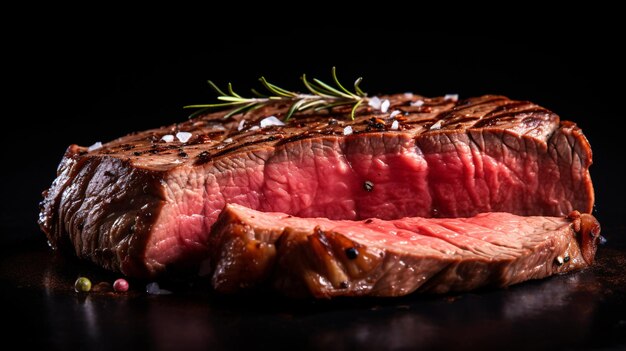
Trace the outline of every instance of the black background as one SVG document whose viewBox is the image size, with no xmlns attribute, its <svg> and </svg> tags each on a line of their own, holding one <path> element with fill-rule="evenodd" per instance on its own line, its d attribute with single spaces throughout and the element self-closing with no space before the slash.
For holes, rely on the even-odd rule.
<svg viewBox="0 0 626 351">
<path fill-rule="evenodd" d="M 407 25 L 399 27 L 391 21 L 385 26 L 340 27 L 333 26 L 250 28 L 245 35 L 229 33 L 228 27 L 206 27 L 191 34 L 148 26 L 131 30 L 119 30 L 113 20 L 105 26 L 77 23 L 43 26 L 31 40 L 15 40 L 5 74 L 11 77 L 6 105 L 10 106 L 3 118 L 16 121 L 17 127 L 5 121 L 5 169 L 0 173 L 4 199 L 0 203 L 0 221 L 3 252 L 45 246 L 45 238 L 36 225 L 40 194 L 53 180 L 56 167 L 66 147 L 72 143 L 88 146 L 97 141 L 105 142 L 127 133 L 184 120 L 188 114 L 182 107 L 187 104 L 213 102 L 214 94 L 205 83 L 208 78 L 222 84 L 231 81 L 240 92 L 254 86 L 261 75 L 286 88 L 301 90 L 299 77 L 302 73 L 328 80 L 331 66 L 337 66 L 340 78 L 348 82 L 360 76 L 364 76 L 363 89 L 372 94 L 411 91 L 428 97 L 457 92 L 461 98 L 484 94 L 497 94 L 535 102 L 578 124 L 584 131 L 594 150 L 594 164 L 591 169 L 597 197 L 595 214 L 601 222 L 610 226 L 618 223 L 626 213 L 624 202 L 624 138 L 623 131 L 624 59 L 619 53 L 623 40 L 614 28 L 591 30 L 585 26 L 563 27 L 523 34 L 504 33 L 499 26 L 480 32 L 425 30 Z M 114 306 L 118 318 L 126 318 L 124 308 L 137 312 L 138 306 Z M 418 302 L 436 315 L 438 300 L 431 306 L 427 301 Z M 72 308 L 73 302 L 66 299 L 56 309 Z M 605 232 L 609 239 L 623 233 L 618 230 Z M 351 312 L 343 307 L 341 318 L 351 319 Z M 441 307 L 452 317 L 458 312 L 450 307 Z M 324 323 L 322 315 L 310 314 L 317 323 Z M 350 306 L 359 316 L 364 316 L 359 306 Z M 236 310 L 229 312 L 231 320 L 239 318 Z M 55 299 L 44 302 L 50 306 L 60 303 Z M 332 315 L 336 305 L 325 310 Z M 462 312 L 467 318 L 472 309 Z M 478 295 L 477 300 L 490 298 Z M 138 345 L 147 346 L 131 338 Z"/>
<path fill-rule="evenodd" d="M 363 88 L 371 94 L 409 91 L 427 96 L 458 93 L 462 98 L 484 94 L 500 94 L 516 99 L 531 100 L 556 112 L 564 119 L 575 121 L 585 131 L 594 151 L 594 164 L 591 169 L 597 192 L 597 214 L 602 220 L 624 212 L 623 146 L 620 126 L 623 122 L 624 69 L 619 47 L 623 42 L 616 31 L 563 28 L 525 34 L 502 33 L 498 29 L 470 35 L 461 30 L 444 32 L 405 27 L 358 29 L 349 27 L 250 29 L 248 34 L 230 34 L 222 27 L 208 27 L 191 35 L 148 27 L 126 31 L 94 27 L 69 26 L 42 31 L 34 41 L 21 43 L 8 73 L 19 78 L 10 90 L 18 96 L 7 103 L 19 106 L 15 113 L 4 117 L 25 124 L 4 131 L 9 143 L 7 170 L 2 172 L 2 182 L 8 201 L 0 202 L 3 227 L 34 229 L 40 191 L 49 186 L 61 156 L 68 144 L 90 145 L 97 141 L 104 142 L 130 132 L 184 120 L 189 113 L 181 108 L 188 104 L 213 102 L 215 96 L 206 83 L 207 78 L 224 85 L 230 81 L 242 92 L 258 84 L 256 79 L 263 75 L 275 83 L 291 89 L 302 89 L 299 78 L 302 73 L 328 80 L 331 66 L 337 66 L 340 78 L 348 82 L 360 76 L 364 77 Z M 40 235 L 29 230 L 29 235 Z"/>
</svg>

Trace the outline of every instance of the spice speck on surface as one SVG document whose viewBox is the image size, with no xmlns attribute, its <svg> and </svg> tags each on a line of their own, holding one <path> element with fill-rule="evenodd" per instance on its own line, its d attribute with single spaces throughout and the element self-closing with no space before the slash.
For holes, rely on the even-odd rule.
<svg viewBox="0 0 626 351">
<path fill-rule="evenodd" d="M 370 98 L 368 102 L 368 105 L 373 108 L 377 110 L 378 110 L 381 108 L 381 104 L 382 102 L 378 97 L 374 96 L 375 97 Z"/>
<path fill-rule="evenodd" d="M 102 148 L 103 144 L 99 141 L 88 147 L 88 151 L 91 152 L 99 149 Z"/>
<path fill-rule="evenodd" d="M 393 118 L 398 115 L 402 113 L 401 112 L 400 110 L 395 110 L 391 112 L 389 118 Z"/>
<path fill-rule="evenodd" d="M 357 249 L 353 247 L 352 247 L 345 249 L 345 253 L 347 257 L 347 258 L 352 260 L 357 258 L 359 253 Z"/>
<path fill-rule="evenodd" d="M 387 99 L 385 99 L 381 104 L 380 109 L 382 113 L 386 113 L 388 110 L 390 106 L 390 101 Z"/>
<path fill-rule="evenodd" d="M 269 116 L 269 117 L 263 119 L 260 123 L 260 127 L 263 128 L 271 126 L 283 126 L 286 124 L 277 118 L 278 117 L 273 116 Z"/>
<path fill-rule="evenodd" d="M 603 236 L 601 235 L 599 238 L 599 244 L 601 245 L 605 245 L 607 243 L 607 239 Z"/>
<path fill-rule="evenodd" d="M 153 282 L 146 285 L 146 291 L 148 294 L 155 295 L 168 295 L 173 293 L 170 291 L 165 289 L 161 289 L 158 283 L 154 282 Z"/>
<path fill-rule="evenodd" d="M 185 143 L 192 137 L 192 133 L 186 132 L 178 132 L 176 135 L 176 137 L 180 142 Z"/>
<path fill-rule="evenodd" d="M 449 101 L 458 101 L 459 97 L 459 95 L 457 94 L 447 94 L 444 96 L 444 100 Z"/>
<path fill-rule="evenodd" d="M 559 256 L 557 257 L 556 258 L 556 264 L 559 266 L 563 265 L 564 261 L 563 257 Z"/>
<path fill-rule="evenodd" d="M 399 122 L 396 120 L 394 120 L 390 128 L 392 130 L 398 130 L 399 128 Z"/>
<path fill-rule="evenodd" d="M 76 292 L 88 292 L 90 291 L 92 286 L 91 282 L 88 278 L 84 277 L 80 277 L 75 281 L 74 288 Z"/>
<path fill-rule="evenodd" d="M 146 291 L 148 294 L 157 295 L 160 293 L 160 288 L 158 283 L 154 282 L 153 282 L 146 285 Z"/>
<path fill-rule="evenodd" d="M 439 120 L 430 127 L 430 130 L 437 130 L 441 129 L 443 120 Z"/>
<path fill-rule="evenodd" d="M 369 181 L 365 181 L 364 184 L 364 189 L 369 192 L 371 192 L 373 190 L 374 186 L 373 182 Z"/>
<path fill-rule="evenodd" d="M 113 284 L 113 289 L 117 292 L 124 292 L 128 291 L 129 287 L 129 285 L 128 281 L 122 278 L 115 280 Z"/>
</svg>

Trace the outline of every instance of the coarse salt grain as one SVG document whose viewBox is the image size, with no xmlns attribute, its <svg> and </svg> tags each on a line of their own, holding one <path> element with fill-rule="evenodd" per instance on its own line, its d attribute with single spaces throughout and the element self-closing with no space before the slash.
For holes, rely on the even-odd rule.
<svg viewBox="0 0 626 351">
<path fill-rule="evenodd" d="M 183 143 L 185 143 L 191 138 L 192 134 L 193 133 L 185 132 L 179 132 L 176 134 L 176 138 Z"/>
<path fill-rule="evenodd" d="M 422 100 L 418 100 L 416 101 L 411 103 L 410 105 L 414 107 L 419 107 L 424 105 L 424 101 Z"/>
<path fill-rule="evenodd" d="M 88 150 L 89 152 L 94 151 L 99 149 L 103 146 L 101 142 L 99 142 L 99 141 L 88 147 Z"/>
<path fill-rule="evenodd" d="M 391 126 L 391 130 L 398 130 L 399 126 L 399 122 L 396 120 L 394 120 Z"/>
<path fill-rule="evenodd" d="M 224 143 L 232 143 L 233 141 L 233 139 L 232 138 L 228 138 L 222 141 Z"/>
<path fill-rule="evenodd" d="M 405 92 L 404 95 L 404 97 L 409 99 L 413 98 L 414 94 L 411 92 Z"/>
<path fill-rule="evenodd" d="M 353 134 L 353 130 L 351 126 L 346 126 L 343 131 L 343 135 L 349 135 Z"/>
<path fill-rule="evenodd" d="M 239 122 L 237 130 L 240 131 L 244 128 L 245 120 L 243 119 Z"/>
<path fill-rule="evenodd" d="M 154 282 L 153 282 L 146 285 L 146 291 L 148 294 L 155 295 L 167 295 L 172 294 L 172 292 L 168 290 L 160 288 L 158 283 Z"/>
<path fill-rule="evenodd" d="M 375 97 L 370 98 L 368 102 L 368 105 L 377 110 L 378 110 L 381 108 L 381 104 L 382 102 L 378 97 L 374 96 Z"/>
<path fill-rule="evenodd" d="M 260 123 L 260 127 L 263 128 L 270 126 L 282 126 L 286 124 L 284 123 L 274 116 L 270 116 L 268 117 L 263 119 Z"/>
<path fill-rule="evenodd" d="M 440 120 L 438 121 L 430 127 L 430 130 L 437 130 L 441 129 L 443 120 Z"/>
<path fill-rule="evenodd" d="M 214 130 L 225 130 L 226 128 L 220 123 L 207 123 L 207 127 Z"/>
<path fill-rule="evenodd" d="M 396 110 L 392 111 L 389 117 L 389 118 L 393 118 L 401 113 L 401 111 L 399 110 Z"/>
<path fill-rule="evenodd" d="M 260 127 L 258 126 L 254 126 L 249 129 L 250 131 L 254 131 L 260 129 Z"/>
<path fill-rule="evenodd" d="M 382 113 L 386 113 L 387 112 L 389 107 L 390 107 L 390 101 L 386 99 L 381 103 L 381 105 L 380 109 Z"/>
<path fill-rule="evenodd" d="M 159 284 L 155 282 L 153 282 L 146 285 L 146 291 L 148 294 L 157 295 L 159 294 L 160 290 Z"/>
<path fill-rule="evenodd" d="M 172 142 L 174 140 L 174 136 L 169 134 L 162 136 L 161 140 L 165 141 L 167 143 Z"/>
<path fill-rule="evenodd" d="M 459 95 L 457 94 L 447 94 L 444 96 L 444 100 L 449 101 L 458 101 L 459 97 Z"/>
</svg>

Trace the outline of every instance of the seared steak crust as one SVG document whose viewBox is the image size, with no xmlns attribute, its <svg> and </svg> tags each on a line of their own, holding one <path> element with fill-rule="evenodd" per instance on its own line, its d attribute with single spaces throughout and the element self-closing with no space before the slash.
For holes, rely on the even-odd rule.
<svg viewBox="0 0 626 351">
<path fill-rule="evenodd" d="M 324 218 L 300 218 L 280 213 L 264 213 L 236 205 L 227 205 L 214 226 L 211 238 L 212 256 L 212 283 L 216 290 L 227 293 L 268 285 L 287 295 L 323 297 L 346 296 L 400 296 L 416 291 L 438 293 L 453 291 L 466 291 L 486 286 L 501 287 L 585 268 L 593 262 L 600 231 L 599 223 L 591 215 L 574 212 L 568 217 L 528 216 L 524 217 L 506 213 L 486 213 L 467 218 L 405 218 L 394 220 L 367 219 L 363 221 L 331 220 Z"/>
<path fill-rule="evenodd" d="M 392 104 L 386 114 L 368 107 L 359 110 L 354 121 L 348 119 L 349 111 L 342 109 L 297 115 L 284 126 L 258 127 L 260 120 L 269 116 L 283 117 L 289 107 L 280 103 L 223 120 L 224 112 L 217 112 L 177 124 L 124 136 L 90 152 L 84 147 L 70 145 L 58 169 L 57 178 L 45 194 L 40 216 L 40 225 L 54 247 L 70 245 L 79 256 L 131 276 L 148 277 L 176 268 L 196 267 L 207 255 L 211 227 L 226 204 L 233 203 L 264 211 L 277 211 L 299 216 L 357 220 L 373 217 L 384 219 L 407 217 L 465 217 L 484 212 L 508 212 L 520 215 L 563 216 L 575 209 L 590 213 L 593 203 L 593 189 L 588 169 L 592 162 L 589 144 L 575 123 L 560 120 L 556 114 L 529 102 L 513 101 L 501 96 L 486 96 L 459 101 L 415 96 L 387 95 Z M 179 132 L 189 132 L 192 136 L 187 142 L 162 140 L 163 135 L 175 135 Z M 346 126 L 352 126 L 353 134 L 343 135 Z M 400 122 L 397 131 L 391 128 L 393 120 Z M 415 106 L 418 99 L 425 103 Z"/>
</svg>

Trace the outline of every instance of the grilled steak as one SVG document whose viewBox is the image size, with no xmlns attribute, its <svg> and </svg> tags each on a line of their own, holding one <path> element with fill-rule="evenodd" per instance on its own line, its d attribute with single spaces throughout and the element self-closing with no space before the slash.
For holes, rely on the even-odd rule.
<svg viewBox="0 0 626 351">
<path fill-rule="evenodd" d="M 365 295 L 384 296 L 397 296 L 419 291 L 442 293 L 450 291 L 464 291 L 486 286 L 506 286 L 520 282 L 584 268 L 593 262 L 599 236 L 600 226 L 593 216 L 575 211 L 568 218 L 539 216 L 522 217 L 507 213 L 486 213 L 467 218 L 426 219 L 417 217 L 392 220 L 369 219 L 364 221 L 334 220 L 323 218 L 299 218 L 280 213 L 264 213 L 236 205 L 227 205 L 215 225 L 211 236 L 213 267 L 212 284 L 218 291 L 232 292 L 251 287 L 269 284 L 288 295 L 311 295 L 318 297 Z"/>
<path fill-rule="evenodd" d="M 575 123 L 560 120 L 556 114 L 529 102 L 513 101 L 501 96 L 485 96 L 456 102 L 450 99 L 396 95 L 387 97 L 392 104 L 386 113 L 366 107 L 359 110 L 354 121 L 348 118 L 350 108 L 297 115 L 284 126 L 259 127 L 260 122 L 269 116 L 283 117 L 290 106 L 280 103 L 224 119 L 225 112 L 209 114 L 178 124 L 128 135 L 107 143 L 98 149 L 70 145 L 59 167 L 56 180 L 44 195 L 39 223 L 53 246 L 69 246 L 81 257 L 130 276 L 145 277 L 196 267 L 208 254 L 211 227 L 227 203 L 233 203 L 264 211 L 276 211 L 298 216 L 356 220 L 368 218 L 391 219 L 406 217 L 468 217 L 484 212 L 507 212 L 520 215 L 564 216 L 574 209 L 590 213 L 593 203 L 593 189 L 588 170 L 592 161 L 589 143 Z"/>
</svg>

